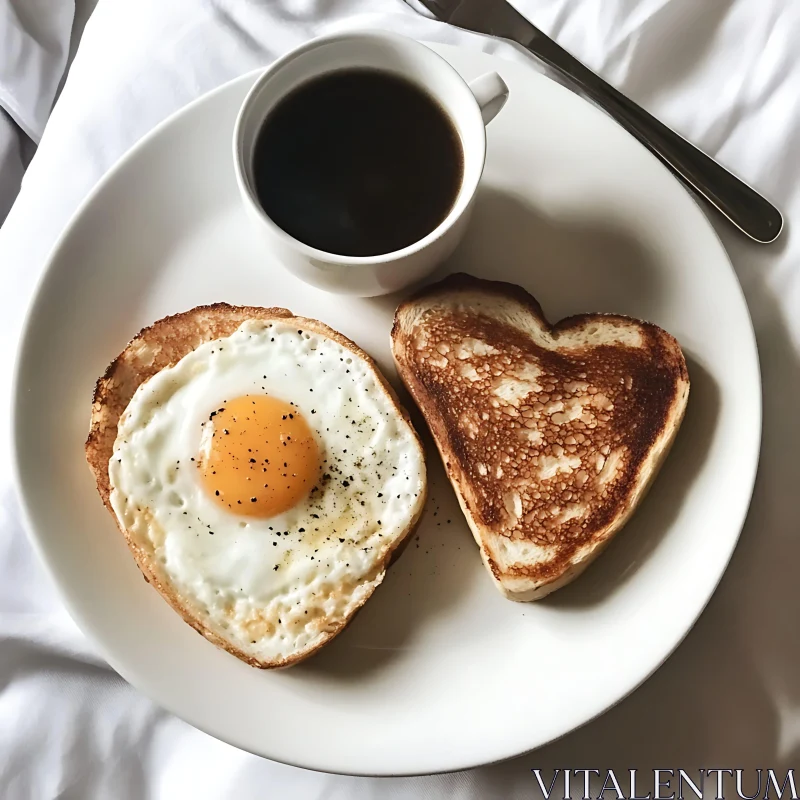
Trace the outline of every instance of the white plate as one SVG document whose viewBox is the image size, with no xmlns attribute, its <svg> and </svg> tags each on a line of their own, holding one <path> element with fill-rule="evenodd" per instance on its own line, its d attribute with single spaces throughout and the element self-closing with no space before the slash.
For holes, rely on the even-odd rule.
<svg viewBox="0 0 800 800">
<path fill-rule="evenodd" d="M 672 454 L 640 512 L 597 563 L 576 583 L 539 604 L 515 604 L 500 597 L 489 580 L 431 447 L 432 492 L 420 534 L 349 629 L 318 656 L 288 671 L 262 673 L 243 664 L 196 635 L 142 579 L 111 519 L 102 507 L 82 455 L 93 382 L 137 330 L 161 316 L 213 301 L 286 307 L 337 327 L 374 355 L 390 376 L 389 328 L 397 297 L 362 300 L 330 296 L 297 282 L 272 261 L 252 232 L 238 199 L 231 161 L 231 132 L 237 110 L 255 76 L 247 75 L 202 98 L 157 128 L 108 174 L 69 225 L 52 256 L 29 316 L 19 360 L 15 416 L 17 472 L 32 535 L 75 618 L 123 677 L 173 712 L 220 739 L 279 761 L 327 771 L 360 774 L 407 774 L 459 769 L 510 757 L 556 738 L 604 711 L 653 673 L 686 634 L 716 587 L 739 536 L 754 481 L 760 437 L 760 381 L 753 333 L 743 297 L 724 250 L 698 207 L 658 161 L 600 112 L 534 71 L 487 55 L 435 46 L 468 79 L 495 68 L 511 87 L 509 104 L 488 129 L 488 163 L 474 221 L 452 267 L 520 283 L 535 294 L 552 320 L 581 311 L 620 312 L 655 321 L 677 336 L 687 352 L 693 385 L 687 417 Z"/>
</svg>

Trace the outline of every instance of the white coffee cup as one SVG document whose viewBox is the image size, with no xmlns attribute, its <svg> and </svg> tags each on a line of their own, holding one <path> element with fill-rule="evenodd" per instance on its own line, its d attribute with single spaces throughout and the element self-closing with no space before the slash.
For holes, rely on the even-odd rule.
<svg viewBox="0 0 800 800">
<path fill-rule="evenodd" d="M 236 177 L 246 209 L 277 260 L 303 281 L 330 292 L 362 296 L 373 296 L 392 292 L 416 282 L 430 273 L 451 254 L 464 234 L 484 167 L 486 148 L 485 125 L 499 112 L 508 96 L 508 88 L 497 73 L 486 74 L 467 84 L 449 63 L 423 44 L 399 35 L 382 32 L 364 32 L 337 35 L 316 39 L 291 52 L 273 64 L 256 81 L 241 107 L 234 129 L 233 150 Z M 285 96 L 310 79 L 330 71 L 349 68 L 375 68 L 397 74 L 423 87 L 444 109 L 460 136 L 464 157 L 462 184 L 448 216 L 435 229 L 415 243 L 396 251 L 369 257 L 344 256 L 319 250 L 293 238 L 271 220 L 258 202 L 253 175 L 253 154 L 259 131 L 272 110 Z"/>
</svg>

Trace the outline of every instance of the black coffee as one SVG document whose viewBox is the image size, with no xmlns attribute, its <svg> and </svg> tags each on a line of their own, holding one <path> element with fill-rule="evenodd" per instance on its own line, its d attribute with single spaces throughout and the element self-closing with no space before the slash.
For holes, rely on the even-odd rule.
<svg viewBox="0 0 800 800">
<path fill-rule="evenodd" d="M 277 104 L 258 135 L 253 161 L 256 194 L 267 215 L 283 230 L 304 243 L 327 252 L 349 256 L 370 256 L 394 252 L 421 239 L 437 227 L 451 210 L 462 181 L 463 155 L 460 139 L 449 118 L 435 100 L 411 82 L 380 70 L 350 69 L 327 74 L 303 84 Z"/>
</svg>

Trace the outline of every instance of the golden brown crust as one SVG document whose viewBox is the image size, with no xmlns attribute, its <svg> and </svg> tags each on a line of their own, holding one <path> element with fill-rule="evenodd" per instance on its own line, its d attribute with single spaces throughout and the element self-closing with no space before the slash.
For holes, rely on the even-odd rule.
<svg viewBox="0 0 800 800">
<path fill-rule="evenodd" d="M 316 320 L 294 316 L 288 309 L 239 306 L 216 303 L 166 317 L 141 330 L 109 366 L 96 384 L 93 397 L 90 430 L 85 446 L 86 459 L 95 478 L 101 499 L 117 523 L 144 577 L 189 625 L 211 642 L 254 667 L 265 668 L 287 667 L 312 655 L 344 629 L 372 594 L 367 592 L 362 602 L 348 617 L 326 632 L 325 638 L 312 649 L 299 652 L 288 658 L 262 661 L 244 652 L 206 626 L 160 574 L 157 565 L 146 551 L 135 543 L 129 532 L 121 526 L 111 506 L 108 467 L 116 439 L 118 422 L 138 387 L 160 371 L 174 364 L 205 342 L 232 335 L 246 320 L 290 320 L 300 328 L 325 336 L 366 361 L 373 371 L 380 385 L 390 398 L 397 413 L 406 421 L 416 437 L 421 456 L 424 452 L 408 413 L 372 358 L 347 337 Z M 425 503 L 427 487 L 425 485 L 416 502 L 413 517 L 406 531 L 396 539 L 374 571 L 376 578 L 384 572 L 403 543 L 412 535 L 418 524 Z"/>
<path fill-rule="evenodd" d="M 458 274 L 422 291 L 398 307 L 392 333 L 393 351 L 401 377 L 424 414 L 486 563 L 501 591 L 514 599 L 536 599 L 574 579 L 630 517 L 663 460 L 684 415 L 689 383 L 684 357 L 676 340 L 658 326 L 621 316 L 598 314 L 577 315 L 550 326 L 537 301 L 520 287 Z"/>
</svg>

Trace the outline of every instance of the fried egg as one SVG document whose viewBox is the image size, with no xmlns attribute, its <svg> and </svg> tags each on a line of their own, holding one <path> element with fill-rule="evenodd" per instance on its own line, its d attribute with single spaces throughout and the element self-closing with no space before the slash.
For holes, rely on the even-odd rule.
<svg viewBox="0 0 800 800">
<path fill-rule="evenodd" d="M 109 472 L 111 506 L 132 546 L 145 556 L 163 585 L 158 587 L 176 609 L 211 633 L 210 638 L 253 663 L 275 667 L 300 659 L 338 632 L 382 580 L 390 554 L 407 535 L 419 516 L 426 488 L 425 462 L 419 439 L 373 364 L 354 350 L 318 331 L 299 328 L 295 320 L 247 320 L 229 337 L 206 342 L 138 387 L 120 421 Z"/>
</svg>

